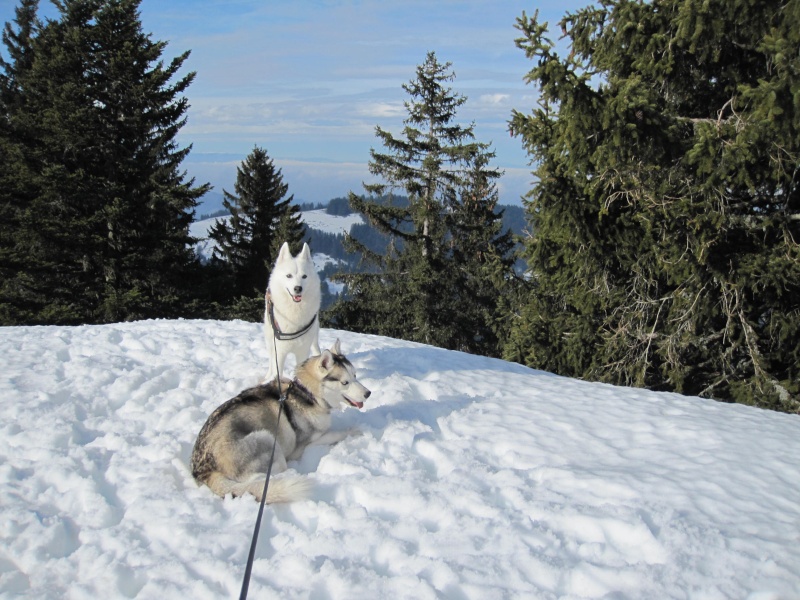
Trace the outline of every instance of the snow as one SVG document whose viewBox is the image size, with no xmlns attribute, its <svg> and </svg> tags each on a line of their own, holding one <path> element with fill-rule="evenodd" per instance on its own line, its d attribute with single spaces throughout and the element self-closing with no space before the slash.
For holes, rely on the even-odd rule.
<svg viewBox="0 0 800 600">
<path fill-rule="evenodd" d="M 300 213 L 301 219 L 309 228 L 332 234 L 343 234 L 349 232 L 353 224 L 363 223 L 363 219 L 357 212 L 346 216 L 329 215 L 324 208 L 311 211 L 304 211 Z M 195 247 L 197 254 L 208 260 L 212 255 L 216 243 L 208 238 L 208 231 L 217 220 L 229 220 L 229 216 L 222 216 L 193 222 L 190 227 L 190 235 L 199 240 Z M 315 264 L 321 269 L 329 261 L 334 260 L 324 255 L 315 255 Z"/>
<path fill-rule="evenodd" d="M 358 224 L 363 224 L 363 219 L 360 214 L 354 213 L 345 216 L 329 215 L 325 209 L 310 211 L 303 211 L 301 215 L 303 222 L 310 228 L 333 234 L 341 234 L 348 233 L 353 225 Z"/>
<path fill-rule="evenodd" d="M 302 220 L 309 228 L 332 234 L 341 234 L 349 232 L 353 224 L 363 223 L 362 217 L 357 212 L 346 216 L 330 215 L 324 209 L 309 211 L 302 211 L 300 215 Z M 195 244 L 195 253 L 204 260 L 209 260 L 212 256 L 217 243 L 208 238 L 208 233 L 213 224 L 219 220 L 227 221 L 230 216 L 223 216 L 193 222 L 190 227 L 190 235 L 199 241 Z M 316 269 L 319 273 L 330 264 L 338 265 L 340 261 L 325 254 L 312 252 L 312 259 Z M 345 285 L 323 278 L 326 282 L 331 293 L 338 294 L 343 292 Z"/>
<path fill-rule="evenodd" d="M 575 381 L 505 362 L 386 338 L 323 329 L 320 342 L 327 348 L 337 337 L 372 394 L 363 410 L 347 409 L 334 413 L 334 429 L 357 427 L 363 432 L 332 447 L 314 447 L 290 467 L 316 482 L 311 500 L 265 508 L 248 597 L 253 598 L 373 599 L 643 598 L 786 600 L 800 598 L 800 421 L 796 416 L 677 395 Z M 0 329 L 0 598 L 231 598 L 239 594 L 258 506 L 252 498 L 220 499 L 193 481 L 188 466 L 195 437 L 209 413 L 220 403 L 258 381 L 266 370 L 267 355 L 260 325 L 235 321 L 150 321 L 84 327 L 10 327 Z"/>
<path fill-rule="evenodd" d="M 216 242 L 208 237 L 209 229 L 218 221 L 226 221 L 230 219 L 229 215 L 222 217 L 215 217 L 199 221 L 195 221 L 190 225 L 189 232 L 190 236 L 198 240 L 195 246 L 195 252 L 202 260 L 208 260 L 212 257 Z"/>
</svg>

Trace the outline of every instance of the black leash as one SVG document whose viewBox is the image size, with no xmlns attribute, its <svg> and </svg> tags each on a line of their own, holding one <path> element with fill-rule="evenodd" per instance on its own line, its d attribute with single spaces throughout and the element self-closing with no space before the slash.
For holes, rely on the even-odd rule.
<svg viewBox="0 0 800 600">
<path fill-rule="evenodd" d="M 274 434 L 273 445 L 259 508 L 252 539 L 247 563 L 241 590 L 240 595 L 240 600 L 246 600 L 247 596 L 259 531 L 269 484 L 277 441 L 279 424 L 287 394 L 282 393 L 281 382 L 281 375 L 278 371 L 277 376 L 277 383 L 279 395 L 279 411 Z M 275 337 L 273 337 L 274 351 L 274 355 L 276 363 L 276 370 L 278 369 L 277 356 L 277 351 Z"/>
</svg>

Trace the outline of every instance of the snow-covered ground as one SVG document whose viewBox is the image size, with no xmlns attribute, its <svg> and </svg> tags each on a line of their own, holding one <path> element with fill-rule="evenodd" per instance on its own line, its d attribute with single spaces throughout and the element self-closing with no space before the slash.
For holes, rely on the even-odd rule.
<svg viewBox="0 0 800 600">
<path fill-rule="evenodd" d="M 311 211 L 303 211 L 301 215 L 303 222 L 310 228 L 333 234 L 341 234 L 348 233 L 353 225 L 364 223 L 363 219 L 360 214 L 355 213 L 345 216 L 330 215 L 323 209 Z"/>
<path fill-rule="evenodd" d="M 384 338 L 323 329 L 324 347 L 337 337 L 373 394 L 363 410 L 347 409 L 334 414 L 334 428 L 359 427 L 363 433 L 329 448 L 312 448 L 292 467 L 317 482 L 311 500 L 265 508 L 249 598 L 390 599 L 717 599 L 789 600 L 800 598 L 800 417 L 677 395 L 574 381 L 505 362 Z M 188 466 L 195 437 L 209 413 L 220 403 L 258 381 L 266 370 L 267 355 L 260 326 L 241 322 L 153 321 L 101 326 L 0 328 L 0 598 L 233 598 L 239 594 L 257 509 L 253 498 L 221 499 L 193 481 Z"/>
</svg>

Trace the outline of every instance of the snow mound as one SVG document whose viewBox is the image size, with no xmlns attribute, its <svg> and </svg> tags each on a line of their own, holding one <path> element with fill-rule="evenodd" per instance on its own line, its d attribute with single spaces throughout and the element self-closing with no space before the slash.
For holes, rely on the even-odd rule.
<svg viewBox="0 0 800 600">
<path fill-rule="evenodd" d="M 290 467 L 316 483 L 309 501 L 266 507 L 248 597 L 345 599 L 376 598 L 601 598 L 800 599 L 800 418 L 677 395 L 574 381 L 500 361 L 379 337 L 323 329 L 324 348 L 337 338 L 373 394 L 362 411 L 350 409 L 334 414 L 334 429 L 358 427 L 363 433 L 330 448 L 314 447 Z M 3 377 L 0 381 L 0 593 L 3 598 L 234 598 L 240 589 L 258 505 L 250 498 L 220 499 L 191 479 L 189 460 L 195 437 L 209 413 L 224 400 L 257 383 L 266 371 L 267 356 L 260 325 L 241 322 L 151 321 L 84 327 L 13 327 L 0 329 Z"/>
</svg>

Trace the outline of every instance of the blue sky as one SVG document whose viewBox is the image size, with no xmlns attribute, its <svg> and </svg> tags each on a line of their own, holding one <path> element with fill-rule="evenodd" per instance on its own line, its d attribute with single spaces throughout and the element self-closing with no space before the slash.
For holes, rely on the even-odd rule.
<svg viewBox="0 0 800 600">
<path fill-rule="evenodd" d="M 142 0 L 141 9 L 142 26 L 154 39 L 169 42 L 163 57 L 167 61 L 188 49 L 192 52 L 182 72 L 197 71 L 196 79 L 186 92 L 191 105 L 187 125 L 180 131 L 179 144 L 194 147 L 184 167 L 199 182 L 211 182 L 217 192 L 232 191 L 237 167 L 256 145 L 265 148 L 282 172 L 290 192 L 299 200 L 315 203 L 362 190 L 361 182 L 371 180 L 367 167 L 370 147 L 381 148 L 374 132 L 377 125 L 399 135 L 406 112 L 402 103 L 409 98 L 400 86 L 412 79 L 429 51 L 435 51 L 440 62 L 451 62 L 456 76 L 451 89 L 469 98 L 459 111 L 458 120 L 466 124 L 474 121 L 477 140 L 491 144 L 497 155 L 494 164 L 506 172 L 498 184 L 502 203 L 518 203 L 531 184 L 530 166 L 519 139 L 510 137 L 507 128 L 512 109 L 528 112 L 536 105 L 536 89 L 522 81 L 532 65 L 514 43 L 516 17 L 539 10 L 541 20 L 550 21 L 552 31 L 565 12 L 590 4 L 590 0 L 545 1 L 493 0 L 354 0 Z M 0 22 L 12 20 L 17 1 L 0 0 Z M 49 0 L 41 0 L 41 13 L 53 15 Z"/>
</svg>

